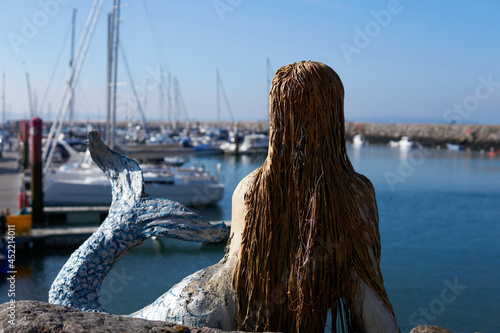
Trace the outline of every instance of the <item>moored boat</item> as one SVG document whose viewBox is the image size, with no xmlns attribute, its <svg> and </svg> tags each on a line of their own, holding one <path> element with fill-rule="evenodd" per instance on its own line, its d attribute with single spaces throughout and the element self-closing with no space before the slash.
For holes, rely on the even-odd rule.
<svg viewBox="0 0 500 333">
<path fill-rule="evenodd" d="M 43 183 L 44 199 L 44 205 L 49 206 L 107 206 L 111 204 L 111 186 L 109 181 L 98 167 L 92 161 L 87 150 L 82 162 L 78 164 L 64 165 L 47 173 L 44 177 Z M 216 203 L 223 198 L 224 186 L 220 183 L 218 175 L 214 175 L 201 168 L 192 167 L 188 168 L 152 165 L 141 165 L 144 174 L 145 190 L 146 194 L 152 197 L 164 197 L 188 206 L 203 206 Z"/>
<path fill-rule="evenodd" d="M 268 148 L 269 144 L 269 136 L 264 134 L 248 134 L 243 137 L 243 140 L 232 140 L 224 143 L 219 147 L 227 154 L 234 154 L 239 153 L 243 154 L 262 153 L 267 153 Z"/>
<path fill-rule="evenodd" d="M 448 144 L 446 145 L 448 150 L 451 151 L 457 151 L 462 150 L 462 146 L 457 144 L 446 143 Z"/>
<path fill-rule="evenodd" d="M 395 141 L 391 140 L 389 143 L 389 146 L 394 148 L 398 147 L 401 149 L 406 149 L 418 147 L 420 145 L 415 141 L 411 140 L 409 136 L 402 136 L 400 140 L 399 141 Z"/>
<path fill-rule="evenodd" d="M 203 206 L 215 203 L 222 199 L 224 186 L 220 184 L 217 177 L 206 174 L 180 175 L 170 174 L 159 175 L 154 172 L 144 172 L 145 191 L 148 196 L 155 197 L 164 197 L 180 203 L 187 206 Z M 44 204 L 47 206 L 107 206 L 111 204 L 111 185 L 108 179 L 104 176 L 96 176 L 90 175 L 81 179 L 48 179 L 44 180 Z"/>
<path fill-rule="evenodd" d="M 365 135 L 359 134 L 357 134 L 353 136 L 352 142 L 353 146 L 360 146 L 368 144 L 368 142 L 364 136 Z"/>
</svg>

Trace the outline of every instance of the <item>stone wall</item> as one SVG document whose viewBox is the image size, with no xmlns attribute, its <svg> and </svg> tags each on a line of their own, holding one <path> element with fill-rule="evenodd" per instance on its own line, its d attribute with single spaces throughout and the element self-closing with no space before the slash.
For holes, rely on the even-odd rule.
<svg viewBox="0 0 500 333">
<path fill-rule="evenodd" d="M 489 150 L 491 146 L 496 150 L 500 150 L 500 125 L 475 125 L 449 124 L 386 124 L 364 123 L 346 123 L 346 136 L 347 140 L 351 140 L 354 135 L 359 133 L 364 134 L 366 138 L 370 143 L 377 144 L 386 144 L 391 140 L 398 140 L 403 136 L 408 136 L 425 146 L 432 147 L 440 146 L 445 149 L 446 143 L 457 144 L 461 144 L 466 148 L 468 147 L 474 150 Z"/>
<path fill-rule="evenodd" d="M 438 146 L 445 148 L 447 143 L 455 144 L 459 144 L 466 148 L 477 150 L 483 149 L 488 151 L 492 146 L 496 150 L 500 150 L 500 125 L 446 124 L 386 124 L 372 123 L 346 122 L 346 140 L 351 141 L 353 136 L 359 133 L 364 134 L 367 140 L 373 144 L 386 144 L 392 140 L 398 140 L 403 136 L 407 136 L 425 146 L 434 148 Z M 265 122 L 242 122 L 238 124 L 239 131 L 246 132 L 260 131 L 265 132 L 269 130 L 269 124 Z M 223 124 L 230 127 L 231 123 L 225 123 Z"/>
</svg>

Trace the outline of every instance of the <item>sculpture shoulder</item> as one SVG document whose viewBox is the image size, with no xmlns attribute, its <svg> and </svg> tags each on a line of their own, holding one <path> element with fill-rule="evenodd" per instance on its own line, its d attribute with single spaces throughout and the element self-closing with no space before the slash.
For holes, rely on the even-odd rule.
<svg viewBox="0 0 500 333">
<path fill-rule="evenodd" d="M 233 193 L 232 202 L 232 210 L 230 242 L 230 255 L 236 255 L 239 251 L 241 243 L 242 235 L 244 229 L 245 223 L 245 215 L 246 211 L 245 202 L 245 196 L 256 174 L 257 170 L 255 170 L 240 181 Z"/>
<path fill-rule="evenodd" d="M 258 169 L 257 169 L 250 173 L 242 179 L 234 190 L 232 200 L 233 200 L 233 204 L 236 202 L 244 202 L 244 197 L 250 186 L 256 174 Z"/>
</svg>

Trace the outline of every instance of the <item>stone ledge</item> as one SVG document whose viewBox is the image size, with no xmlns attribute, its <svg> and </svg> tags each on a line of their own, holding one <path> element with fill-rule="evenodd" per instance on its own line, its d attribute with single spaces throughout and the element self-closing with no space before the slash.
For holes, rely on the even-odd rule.
<svg viewBox="0 0 500 333">
<path fill-rule="evenodd" d="M 209 328 L 196 328 L 183 326 L 161 321 L 153 321 L 136 318 L 130 318 L 116 315 L 112 315 L 100 313 L 84 312 L 63 306 L 50 304 L 39 301 L 24 300 L 15 302 L 15 325 L 9 324 L 10 303 L 5 303 L 0 305 L 0 331 L 5 332 L 21 332 L 25 333 L 32 332 L 61 333 L 66 332 L 70 333 L 91 332 L 119 332 L 142 333 L 150 332 L 219 333 L 226 332 L 217 329 Z"/>
<path fill-rule="evenodd" d="M 410 333 L 455 333 L 453 332 L 441 327 L 432 325 L 419 325 L 411 330 Z"/>
<path fill-rule="evenodd" d="M 64 306 L 49 304 L 45 302 L 28 300 L 24 300 L 15 302 L 15 326 L 8 322 L 12 319 L 8 316 L 11 312 L 10 303 L 0 304 L 0 332 L 33 333 L 43 332 L 48 333 L 78 333 L 95 332 L 124 333 L 128 332 L 133 333 L 158 333 L 162 332 L 189 333 L 225 333 L 226 331 L 206 327 L 202 328 L 189 327 L 175 324 L 164 321 L 153 321 L 136 318 L 130 318 L 122 316 L 90 312 L 84 312 Z M 421 325 L 412 329 L 411 333 L 454 333 L 438 326 Z"/>
</svg>

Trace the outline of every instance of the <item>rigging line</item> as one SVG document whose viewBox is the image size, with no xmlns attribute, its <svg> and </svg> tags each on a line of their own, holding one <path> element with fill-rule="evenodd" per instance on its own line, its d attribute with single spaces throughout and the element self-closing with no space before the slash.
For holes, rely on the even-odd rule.
<svg viewBox="0 0 500 333">
<path fill-rule="evenodd" d="M 112 53 L 113 57 L 112 70 L 111 68 L 112 74 L 112 93 L 111 97 L 112 97 L 111 103 L 112 107 L 111 114 L 111 121 L 110 142 L 112 149 L 115 145 L 116 123 L 116 107 L 117 89 L 118 67 L 118 48 L 119 44 L 120 12 L 120 0 L 113 0 L 113 22 Z"/>
<path fill-rule="evenodd" d="M 56 115 L 53 122 L 49 132 L 45 146 L 44 145 L 42 160 L 47 161 L 48 156 L 49 152 L 49 147 L 52 143 L 52 138 L 57 127 L 68 92 L 68 90 L 70 87 L 70 81 L 73 76 L 75 72 L 76 66 L 80 58 L 81 49 L 87 38 L 90 26 L 95 15 L 96 9 L 98 5 L 98 0 L 94 0 L 91 10 L 84 29 L 74 60 L 72 65 L 70 71 L 68 78 L 64 87 L 62 95 L 58 106 Z M 99 0 L 101 1 L 101 8 L 103 0 Z"/>
<path fill-rule="evenodd" d="M 224 99 L 226 103 L 226 105 L 228 109 L 231 119 L 231 120 L 234 124 L 235 120 L 235 119 L 232 112 L 226 92 L 223 85 L 222 81 L 219 76 L 218 78 L 220 87 L 221 92 L 222 91 Z"/>
<path fill-rule="evenodd" d="M 69 76 L 74 78 L 70 88 L 69 99 L 68 103 L 65 108 L 62 118 L 59 122 L 56 134 L 55 136 L 56 138 L 60 135 L 64 121 L 69 110 L 69 102 L 71 99 L 76 86 L 78 82 L 79 76 L 84 63 L 90 42 L 92 40 L 93 34 L 103 6 L 104 0 L 100 0 L 100 2 L 96 12 L 91 12 L 93 15 L 90 30 L 86 39 L 85 40 L 85 45 L 81 48 L 83 48 L 81 59 L 81 61 L 79 57 L 77 59 L 79 60 L 77 69 L 73 76 Z M 49 166 L 54 152 L 56 149 L 57 139 L 53 139 L 52 142 L 51 149 L 48 156 L 44 167 L 43 174 L 47 172 Z M 74 61 L 73 66 L 76 65 Z M 96 3 L 99 0 L 95 0 Z"/>
<path fill-rule="evenodd" d="M 148 21 L 149 27 L 155 41 L 153 42 L 156 52 L 157 60 L 161 65 L 162 59 L 166 59 L 166 53 L 162 46 L 162 43 L 157 42 L 161 40 L 157 35 L 157 33 L 158 29 L 154 29 L 152 17 L 151 17 L 149 9 L 145 0 L 142 0 L 143 3 Z"/>
<path fill-rule="evenodd" d="M 66 45 L 67 39 L 71 30 L 68 26 L 67 31 L 60 49 L 55 61 L 53 69 L 49 79 L 49 81 L 43 97 L 42 101 L 40 105 L 40 110 L 43 110 L 44 108 L 45 103 L 48 96 L 53 79 L 61 57 L 63 51 Z"/>
<path fill-rule="evenodd" d="M 178 78 L 183 76 L 175 53 L 174 48 L 168 33 L 165 31 L 164 27 L 161 23 L 162 21 L 155 20 L 160 23 L 155 25 L 159 28 L 154 30 L 153 22 L 153 18 L 150 14 L 149 8 L 147 5 L 145 0 L 143 0 L 148 18 L 150 21 L 150 28 L 157 42 L 155 46 L 160 53 L 161 58 L 158 62 L 162 63 L 161 59 L 169 59 L 170 58 L 173 65 L 179 73 Z M 185 103 L 189 105 L 191 110 L 196 118 L 196 110 L 192 108 L 190 102 L 192 98 L 188 98 L 193 94 L 190 93 L 189 86 L 185 85 L 183 87 L 184 92 L 188 97 Z M 158 41 L 165 41 L 167 42 L 170 53 L 166 53 L 163 43 Z M 156 13 L 161 13 L 162 11 L 158 9 L 153 10 L 153 14 Z M 157 2 L 152 2 L 153 6 L 157 6 Z M 170 68 L 167 61 L 165 68 Z M 168 54 L 171 57 L 167 57 Z M 158 38 L 158 34 L 160 35 Z"/>
<path fill-rule="evenodd" d="M 220 123 L 220 109 L 221 111 L 220 102 L 220 89 L 219 80 L 220 82 L 219 75 L 219 71 L 220 70 L 216 69 L 216 88 L 217 106 L 217 122 Z"/>
<path fill-rule="evenodd" d="M 149 137 L 149 131 L 147 125 L 145 116 L 139 99 L 131 73 L 125 53 L 121 43 L 118 44 L 118 45 L 120 49 L 120 53 L 122 56 L 126 70 L 128 76 L 131 84 L 132 91 L 136 100 L 137 105 L 142 118 L 143 123 L 147 134 Z"/>
<path fill-rule="evenodd" d="M 267 95 L 267 103 L 266 118 L 269 123 L 270 117 L 270 104 L 269 95 L 272 81 L 272 77 L 273 73 L 269 57 L 266 60 L 266 77 L 267 83 L 266 87 Z"/>
<path fill-rule="evenodd" d="M 1 98 L 2 102 L 2 117 L 1 121 L 3 125 L 5 122 L 5 114 L 6 110 L 5 105 L 5 99 L 6 81 L 5 66 L 3 67 L 2 78 L 2 94 Z"/>
<path fill-rule="evenodd" d="M 29 73 L 25 61 L 23 61 L 23 65 L 25 69 L 25 73 L 27 86 L 28 97 L 29 109 L 29 116 L 30 118 L 34 116 L 33 113 L 34 113 L 33 106 L 33 102 L 32 98 L 31 87 L 29 77 Z"/>
<path fill-rule="evenodd" d="M 176 86 L 177 92 L 180 102 L 180 104 L 179 105 L 181 110 L 184 111 L 185 117 L 186 117 L 186 121 L 189 122 L 191 121 L 183 98 L 181 93 L 179 84 L 177 80 L 176 81 Z"/>
<path fill-rule="evenodd" d="M 92 106 L 85 92 L 84 85 L 80 85 L 79 90 L 79 96 L 78 94 L 79 102 L 80 105 L 80 101 L 83 105 L 83 106 L 84 107 L 80 106 L 80 109 L 84 109 L 91 110 L 92 108 Z M 89 113 L 87 112 L 86 112 L 87 114 Z"/>
</svg>

